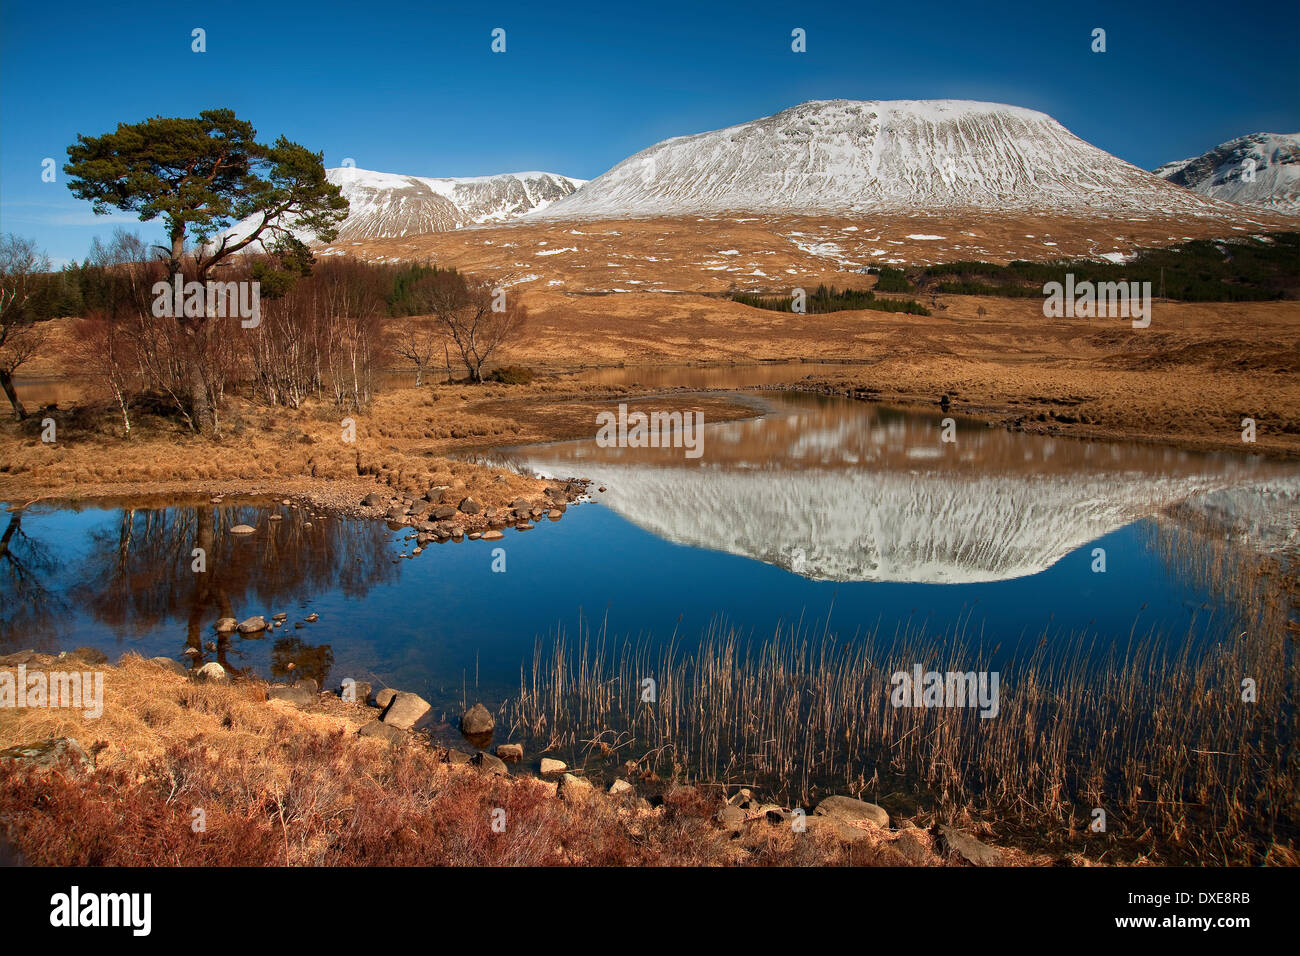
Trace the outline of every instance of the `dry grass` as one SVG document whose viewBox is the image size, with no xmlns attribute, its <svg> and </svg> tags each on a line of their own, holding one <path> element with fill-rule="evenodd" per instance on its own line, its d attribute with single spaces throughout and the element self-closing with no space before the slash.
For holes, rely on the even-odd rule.
<svg viewBox="0 0 1300 956">
<path fill-rule="evenodd" d="M 380 394 L 368 411 L 349 415 L 356 423 L 355 442 L 346 442 L 333 408 L 311 403 L 298 410 L 266 408 L 234 397 L 226 414 L 228 427 L 220 439 L 200 438 L 165 416 L 139 415 L 130 441 L 120 438 L 115 412 L 105 403 L 88 400 L 60 409 L 48 409 L 21 424 L 0 420 L 0 498 L 20 502 L 39 496 L 100 497 L 168 491 L 300 494 L 334 505 L 355 504 L 378 483 L 394 491 L 419 497 L 435 484 L 471 493 L 487 507 L 500 507 L 519 497 L 537 497 L 545 483 L 518 474 L 445 457 L 490 447 L 594 436 L 597 412 L 628 399 L 628 390 L 552 381 L 530 386 L 505 385 L 394 387 Z M 703 410 L 712 422 L 754 414 L 752 407 L 719 397 L 675 395 L 656 399 L 655 408 Z M 41 442 L 41 417 L 56 419 L 58 442 Z"/>
<path fill-rule="evenodd" d="M 527 219 L 505 224 L 404 237 L 335 243 L 329 250 L 374 261 L 429 260 L 500 280 L 529 293 L 558 287 L 565 292 L 594 293 L 621 290 L 724 292 L 729 288 L 752 289 L 860 282 L 866 278 L 854 270 L 867 263 L 928 263 L 975 259 L 1004 263 L 1016 259 L 1041 260 L 1132 252 L 1135 248 L 1170 245 L 1187 238 L 1226 237 L 1297 228 L 1297 218 L 1250 210 L 1237 223 L 1224 219 L 1169 218 L 1155 214 L 1143 219 L 1102 214 L 1086 217 L 1025 213 L 937 212 L 931 213 L 798 216 L 746 215 L 567 222 Z M 917 236 L 936 235 L 942 239 L 913 239 Z"/>
</svg>

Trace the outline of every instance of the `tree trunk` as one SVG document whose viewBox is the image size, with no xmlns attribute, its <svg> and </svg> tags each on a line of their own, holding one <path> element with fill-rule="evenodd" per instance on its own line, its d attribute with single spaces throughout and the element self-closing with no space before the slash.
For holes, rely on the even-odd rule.
<svg viewBox="0 0 1300 956">
<path fill-rule="evenodd" d="M 123 419 L 125 436 L 128 440 L 130 437 L 131 426 L 129 414 L 128 403 L 122 389 L 115 384 L 112 387 Z"/>
<path fill-rule="evenodd" d="M 13 409 L 15 419 L 22 422 L 27 416 L 24 405 L 18 397 L 12 381 L 12 375 L 7 371 L 0 370 L 0 387 L 8 399 Z"/>
<path fill-rule="evenodd" d="M 214 431 L 214 424 L 206 384 L 196 364 L 191 367 L 190 378 L 190 396 L 193 422 L 196 429 L 200 434 L 209 435 Z"/>
</svg>

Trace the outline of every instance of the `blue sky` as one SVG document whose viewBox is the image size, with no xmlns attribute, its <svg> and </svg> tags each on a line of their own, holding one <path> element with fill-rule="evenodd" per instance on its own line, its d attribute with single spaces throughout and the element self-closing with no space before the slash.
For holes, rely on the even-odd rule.
<svg viewBox="0 0 1300 956">
<path fill-rule="evenodd" d="M 1274 0 L 1254 4 L 945 2 L 839 3 L 472 4 L 331 2 L 226 3 L 209 9 L 166 3 L 0 2 L 0 230 L 35 237 L 56 261 L 83 257 L 91 239 L 133 219 L 95 216 L 69 193 L 61 168 L 77 133 L 98 134 L 152 115 L 192 115 L 209 107 L 231 107 L 269 141 L 280 133 L 324 154 L 327 167 L 351 157 L 359 167 L 428 176 L 469 175 L 536 169 L 590 178 L 657 140 L 750 120 L 809 99 L 969 98 L 1010 103 L 1046 111 L 1084 139 L 1142 167 L 1189 156 L 1247 132 L 1300 130 L 1300 5 Z M 807 31 L 807 53 L 791 53 L 790 33 L 797 26 Z M 41 161 L 49 156 L 58 163 L 57 183 L 41 182 Z M 191 29 L 206 29 L 207 53 L 191 53 Z M 1107 53 L 1090 50 L 1092 28 L 1107 29 Z M 505 28 L 507 53 L 492 54 L 490 32 Z"/>
</svg>

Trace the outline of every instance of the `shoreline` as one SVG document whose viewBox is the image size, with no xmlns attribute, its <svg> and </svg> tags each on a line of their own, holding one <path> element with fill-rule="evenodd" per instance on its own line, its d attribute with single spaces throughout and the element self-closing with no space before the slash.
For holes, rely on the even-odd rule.
<svg viewBox="0 0 1300 956">
<path fill-rule="evenodd" d="M 306 792 L 328 780 L 349 793 L 350 818 L 364 815 L 361 789 L 377 804 L 395 800 L 405 814 L 429 815 L 429 805 L 452 824 L 472 827 L 483 804 L 510 807 L 547 836 L 554 830 L 556 863 L 597 863 L 612 843 L 638 865 L 736 865 L 801 861 L 835 865 L 1095 865 L 1082 856 L 1054 856 L 991 842 L 989 825 L 972 819 L 918 827 L 914 817 L 894 818 L 878 806 L 847 795 L 826 797 L 800 815 L 740 785 L 663 783 L 653 787 L 624 771 L 609 789 L 591 784 L 584 768 L 543 771 L 534 765 L 510 763 L 467 742 L 466 750 L 442 747 L 397 720 L 389 722 L 397 695 L 382 708 L 307 684 L 288 685 L 182 674 L 170 659 L 147 660 L 129 652 L 114 666 L 79 651 L 52 656 L 21 652 L 0 657 L 0 668 L 94 668 L 105 676 L 106 718 L 96 725 L 76 711 L 0 709 L 0 766 L 15 772 L 0 774 L 0 818 L 8 824 L 8 841 L 32 864 L 64 863 L 77 849 L 40 841 L 40 816 L 57 817 L 73 792 L 92 792 L 108 803 L 108 819 L 173 784 L 179 772 L 188 780 L 180 812 L 150 819 L 161 829 L 172 815 L 187 826 L 194 793 L 217 785 L 222 765 L 242 758 L 241 775 L 294 775 Z M 337 846 L 323 859 L 311 855 L 325 833 L 345 828 L 348 822 L 305 812 L 281 831 L 281 822 L 248 818 L 237 794 L 222 786 L 223 798 L 202 803 L 208 824 L 262 831 L 269 858 L 250 860 L 255 866 L 358 862 Z M 507 864 L 528 862 L 510 858 L 442 859 L 436 844 L 415 859 L 395 857 L 386 862 Z M 212 841 L 196 840 L 188 863 L 218 865 L 220 851 Z M 571 828 L 574 813 L 598 817 L 600 833 L 577 829 L 573 845 L 558 834 Z M 422 774 L 421 794 L 386 773 L 394 764 Z M 15 811 L 16 798 L 36 787 L 47 794 L 40 807 Z M 176 750 L 183 739 L 210 757 L 190 760 Z M 339 764 L 367 767 L 367 773 L 338 778 Z M 509 842 L 489 839 L 474 852 L 493 854 Z M 92 829 L 67 839 L 115 841 Z M 51 771 L 58 771 L 60 785 L 47 790 Z M 259 737 L 268 735 L 279 746 L 265 746 Z M 508 744 L 493 749 L 513 758 Z"/>
<path fill-rule="evenodd" d="M 403 435 L 401 443 L 333 450 L 333 461 L 321 469 L 313 457 L 310 476 L 290 463 L 257 477 L 237 474 L 185 477 L 195 467 L 192 456 L 180 455 L 160 464 L 158 443 L 168 435 L 126 440 L 93 436 L 91 444 L 119 463 L 119 469 L 149 473 L 125 480 L 96 480 L 43 469 L 38 462 L 0 470 L 0 498 L 11 506 L 53 499 L 68 502 L 191 495 L 291 498 L 336 515 L 373 518 L 357 504 L 369 492 L 417 495 L 440 480 L 499 506 L 520 495 L 540 495 L 547 481 L 511 473 L 509 499 L 493 494 L 502 471 L 466 459 L 501 451 L 592 437 L 596 411 L 622 402 L 643 403 L 658 399 L 662 408 L 706 409 L 709 424 L 767 415 L 761 395 L 772 392 L 795 392 L 867 402 L 895 408 L 958 415 L 1009 431 L 1102 442 L 1130 442 L 1201 453 L 1230 453 L 1283 462 L 1300 460 L 1300 435 L 1273 435 L 1261 428 L 1257 443 L 1248 446 L 1235 431 L 1227 434 L 1199 417 L 1184 420 L 1179 428 L 1156 432 L 1120 418 L 1093 416 L 1080 410 L 1081 401 L 1072 395 L 965 395 L 929 382 L 920 387 L 878 385 L 866 378 L 880 363 L 865 360 L 834 363 L 803 359 L 801 365 L 837 364 L 850 372 L 848 380 L 820 374 L 797 381 L 731 386 L 612 386 L 560 381 L 575 372 L 548 373 L 551 379 L 512 395 L 508 387 L 466 398 L 467 386 L 447 385 L 397 388 L 385 394 L 367 418 L 389 415 L 387 407 L 408 405 L 432 391 L 437 406 L 443 393 L 458 392 L 463 396 L 455 412 L 474 421 L 463 433 L 453 424 L 449 440 L 429 444 Z M 235 436 L 212 440 L 181 433 L 171 436 L 171 444 L 221 456 L 240 441 Z M 689 365 L 653 364 L 646 369 L 758 369 L 788 363 L 788 359 L 747 363 L 696 362 Z M 312 442 L 322 443 L 319 414 L 302 410 L 295 416 Z M 448 481 L 446 467 L 460 473 Z M 23 446 L 40 446 L 29 438 Z M 18 430 L 11 421 L 4 428 Z"/>
</svg>

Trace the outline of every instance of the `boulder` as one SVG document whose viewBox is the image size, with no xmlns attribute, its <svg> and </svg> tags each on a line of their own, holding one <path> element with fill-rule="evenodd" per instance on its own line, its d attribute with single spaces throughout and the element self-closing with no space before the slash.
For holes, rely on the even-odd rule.
<svg viewBox="0 0 1300 956">
<path fill-rule="evenodd" d="M 473 497 L 466 497 L 458 503 L 457 507 L 459 511 L 465 514 L 473 515 L 478 513 L 482 510 L 482 506 Z"/>
<path fill-rule="evenodd" d="M 910 863 L 914 865 L 922 865 L 931 861 L 932 857 L 929 841 L 923 830 L 914 827 L 910 827 L 901 831 L 893 844 L 894 848 Z"/>
<path fill-rule="evenodd" d="M 173 659 L 165 657 L 156 657 L 149 659 L 154 663 L 163 668 L 170 671 L 175 674 L 182 677 L 187 675 L 187 670 L 181 663 Z"/>
<path fill-rule="evenodd" d="M 611 785 L 608 792 L 612 795 L 619 795 L 630 792 L 634 789 L 630 783 L 622 779 L 616 779 Z"/>
<path fill-rule="evenodd" d="M 315 700 L 316 696 L 310 689 L 301 685 L 273 685 L 267 689 L 267 699 L 272 700 L 283 700 L 301 708 L 310 704 Z"/>
<path fill-rule="evenodd" d="M 220 683 L 228 682 L 229 678 L 223 666 L 216 662 L 208 662 L 194 672 L 194 678 L 200 681 Z"/>
<path fill-rule="evenodd" d="M 359 736 L 368 737 L 373 737 L 388 741 L 391 744 L 398 744 L 406 739 L 406 733 L 394 725 L 385 723 L 381 720 L 377 719 L 361 727 L 357 732 Z"/>
<path fill-rule="evenodd" d="M 496 749 L 496 756 L 507 762 L 518 762 L 522 760 L 523 754 L 523 750 L 522 745 L 516 744 L 501 744 Z"/>
<path fill-rule="evenodd" d="M 346 700 L 345 694 L 350 687 L 353 695 L 349 702 L 364 705 L 368 702 L 372 690 L 370 682 L 352 681 L 351 684 L 344 684 L 340 686 L 339 693 L 340 697 Z"/>
<path fill-rule="evenodd" d="M 25 766 L 41 769 L 67 768 L 76 771 L 93 769 L 93 761 L 75 738 L 59 737 L 44 740 L 30 744 L 19 745 L 0 750 L 0 767 L 10 760 Z"/>
<path fill-rule="evenodd" d="M 255 528 L 246 524 L 239 524 L 230 528 L 231 533 L 240 535 L 251 534 L 255 532 Z"/>
<path fill-rule="evenodd" d="M 455 517 L 457 513 L 457 508 L 452 505 L 440 505 L 431 510 L 431 517 L 436 521 L 447 521 Z"/>
<path fill-rule="evenodd" d="M 819 803 L 814 812 L 820 816 L 828 816 L 845 823 L 853 823 L 864 820 L 881 827 L 889 827 L 889 815 L 882 807 L 850 797 L 837 795 L 826 798 Z"/>
<path fill-rule="evenodd" d="M 497 757 L 481 750 L 472 760 L 481 772 L 491 775 L 508 775 L 509 771 L 504 761 Z"/>
<path fill-rule="evenodd" d="M 501 540 L 504 536 L 500 530 L 490 529 L 482 534 L 482 540 L 489 541 Z"/>
<path fill-rule="evenodd" d="M 594 787 L 590 782 L 571 773 L 565 773 L 558 782 L 557 795 L 560 799 L 566 802 L 586 802 L 594 793 Z"/>
<path fill-rule="evenodd" d="M 559 760 L 550 758 L 542 758 L 540 762 L 540 772 L 545 775 L 563 772 L 567 769 L 567 765 L 563 762 Z"/>
<path fill-rule="evenodd" d="M 88 646 L 83 646 L 75 649 L 71 654 L 88 664 L 95 666 L 106 664 L 108 659 L 106 654 L 99 650 Z"/>
<path fill-rule="evenodd" d="M 417 694 L 406 692 L 398 692 L 394 696 L 382 716 L 384 723 L 392 725 L 404 730 L 408 730 L 414 727 L 431 709 L 431 705 Z"/>
<path fill-rule="evenodd" d="M 455 765 L 467 765 L 471 763 L 472 759 L 469 755 L 461 751 L 454 749 L 448 749 L 446 756 L 446 762 Z"/>
<path fill-rule="evenodd" d="M 220 634 L 227 634 L 236 630 L 238 623 L 236 619 L 232 617 L 223 617 L 218 619 L 215 625 L 216 631 Z"/>
<path fill-rule="evenodd" d="M 374 692 L 373 702 L 375 706 L 381 709 L 386 709 L 398 692 L 392 688 L 384 688 Z"/>
<path fill-rule="evenodd" d="M 718 823 L 730 834 L 739 834 L 744 828 L 747 817 L 746 812 L 733 804 L 725 804 L 718 812 L 715 817 Z"/>
<path fill-rule="evenodd" d="M 384 496 L 376 492 L 372 492 L 364 497 L 361 502 L 361 506 L 372 508 L 378 508 L 383 506 L 386 500 Z"/>
<path fill-rule="evenodd" d="M 939 828 L 939 837 L 945 853 L 957 855 L 976 866 L 998 866 L 1001 862 L 1001 855 L 1000 851 L 981 842 L 965 831 L 942 825 Z"/>
<path fill-rule="evenodd" d="M 478 735 L 492 732 L 495 726 L 494 718 L 481 702 L 475 704 L 461 719 L 461 732 L 467 735 Z"/>
<path fill-rule="evenodd" d="M 248 618 L 237 625 L 237 630 L 242 634 L 257 633 L 266 630 L 267 624 L 265 620 L 261 615 Z"/>
</svg>

